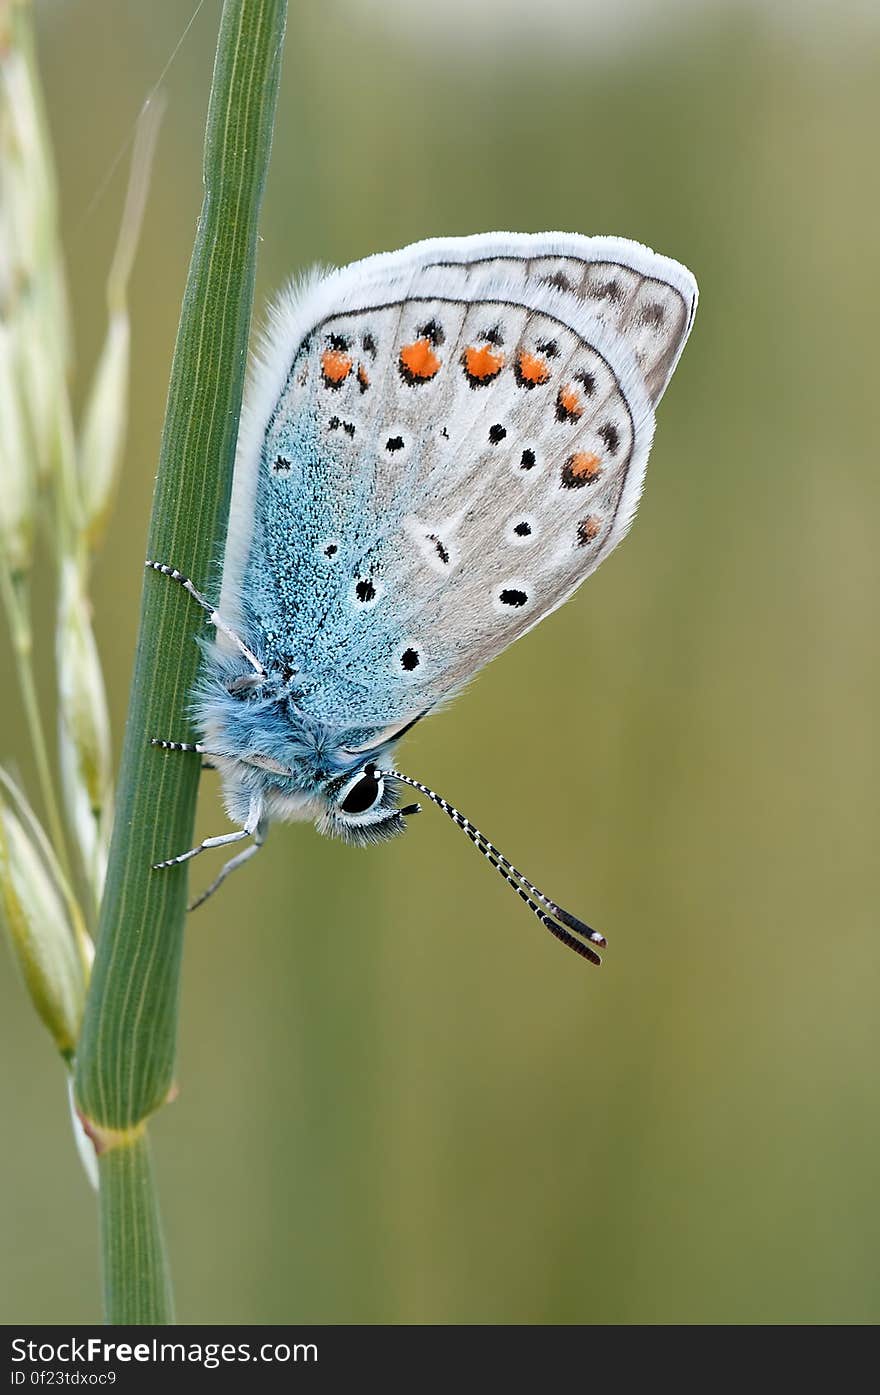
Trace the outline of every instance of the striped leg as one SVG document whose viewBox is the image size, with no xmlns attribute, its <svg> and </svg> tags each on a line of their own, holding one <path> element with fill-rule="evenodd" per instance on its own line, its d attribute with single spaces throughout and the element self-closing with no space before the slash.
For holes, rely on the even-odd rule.
<svg viewBox="0 0 880 1395">
<path fill-rule="evenodd" d="M 255 840 L 253 844 L 226 862 L 213 882 L 197 897 L 188 906 L 188 911 L 193 911 L 205 903 L 212 896 L 231 873 L 251 859 L 261 848 L 265 840 L 265 833 L 259 828 L 255 834 Z"/>
<path fill-rule="evenodd" d="M 195 753 L 207 757 L 217 758 L 222 753 L 210 751 L 200 743 L 187 743 L 170 741 L 152 737 L 149 744 L 160 749 L 181 752 Z M 217 768 L 212 759 L 203 759 L 201 763 L 201 770 L 215 771 Z"/>
<path fill-rule="evenodd" d="M 222 753 L 210 751 L 200 743 L 177 742 L 158 738 L 150 738 L 150 744 L 160 749 L 179 752 L 193 753 L 208 757 L 216 757 Z"/>
<path fill-rule="evenodd" d="M 288 778 L 292 777 L 293 770 L 271 757 L 256 753 L 249 755 L 231 756 L 222 752 L 210 750 L 200 743 L 189 743 L 172 741 L 154 737 L 150 739 L 150 744 L 160 749 L 178 752 L 193 753 L 215 759 L 235 760 L 240 764 L 248 765 Z M 202 768 L 217 768 L 209 763 Z"/>
<path fill-rule="evenodd" d="M 262 818 L 262 800 L 257 796 L 252 796 L 247 820 L 244 827 L 228 834 L 215 836 L 204 840 L 198 845 L 178 855 L 153 864 L 153 870 L 160 870 L 180 865 L 207 850 L 241 841 L 256 834 Z"/>
<path fill-rule="evenodd" d="M 197 590 L 192 581 L 177 570 L 167 565 L 147 558 L 145 566 L 179 583 L 209 615 L 210 621 L 216 629 L 231 641 L 261 679 L 266 679 L 266 670 L 259 660 L 230 626 L 226 623 L 204 595 Z"/>
</svg>

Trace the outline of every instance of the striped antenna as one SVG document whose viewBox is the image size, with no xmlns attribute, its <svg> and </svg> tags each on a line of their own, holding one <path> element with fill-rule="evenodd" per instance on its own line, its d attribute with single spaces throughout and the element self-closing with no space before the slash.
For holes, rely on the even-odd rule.
<svg viewBox="0 0 880 1395">
<path fill-rule="evenodd" d="M 365 773 L 381 778 L 397 780 L 419 791 L 444 811 L 451 820 L 461 829 L 553 935 L 569 948 L 597 966 L 601 963 L 600 957 L 584 940 L 601 947 L 607 945 L 604 937 L 546 896 L 523 875 L 460 811 L 429 787 L 395 770 L 381 770 L 371 764 L 365 767 Z"/>
</svg>

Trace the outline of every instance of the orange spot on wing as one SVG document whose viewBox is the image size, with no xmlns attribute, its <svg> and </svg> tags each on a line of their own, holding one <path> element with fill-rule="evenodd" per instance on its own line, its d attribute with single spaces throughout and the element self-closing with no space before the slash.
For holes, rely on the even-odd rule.
<svg viewBox="0 0 880 1395">
<path fill-rule="evenodd" d="M 330 348 L 324 351 L 321 356 L 321 365 L 323 377 L 327 383 L 336 386 L 340 385 L 346 378 L 352 369 L 352 359 L 348 354 L 340 350 Z"/>
<path fill-rule="evenodd" d="M 583 412 L 583 406 L 580 394 L 573 384 L 566 384 L 561 387 L 557 396 L 557 416 L 562 420 L 578 420 Z"/>
<path fill-rule="evenodd" d="M 466 374 L 473 383 L 484 383 L 488 382 L 499 374 L 504 364 L 504 354 L 490 344 L 469 347 L 464 350 L 462 359 Z"/>
<path fill-rule="evenodd" d="M 427 381 L 435 376 L 441 365 L 441 361 L 434 352 L 430 341 L 426 336 L 402 348 L 399 355 L 401 372 L 408 382 Z"/>
<path fill-rule="evenodd" d="M 598 456 L 590 452 L 577 452 L 569 457 L 565 462 L 562 473 L 562 482 L 567 488 L 581 487 L 593 483 L 601 473 L 601 462 Z"/>
<path fill-rule="evenodd" d="M 543 356 L 522 350 L 518 357 L 516 369 L 516 376 L 521 385 L 531 387 L 545 383 L 550 378 L 550 368 L 548 362 Z"/>
<path fill-rule="evenodd" d="M 599 532 L 601 527 L 601 520 L 595 515 L 589 516 L 578 525 L 578 540 L 579 546 L 583 546 L 587 545 L 595 539 Z"/>
<path fill-rule="evenodd" d="M 370 384 L 369 376 L 363 364 L 359 364 L 357 372 L 357 378 L 362 392 L 366 390 Z"/>
</svg>

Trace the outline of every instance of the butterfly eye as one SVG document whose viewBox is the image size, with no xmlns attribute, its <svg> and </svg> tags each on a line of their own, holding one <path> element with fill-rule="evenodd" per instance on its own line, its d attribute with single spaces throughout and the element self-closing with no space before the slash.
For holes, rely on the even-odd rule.
<svg viewBox="0 0 880 1395">
<path fill-rule="evenodd" d="M 341 811 L 350 815 L 362 814 L 373 808 L 380 800 L 384 792 L 384 782 L 376 773 L 374 767 L 369 766 L 349 786 L 340 804 Z"/>
</svg>

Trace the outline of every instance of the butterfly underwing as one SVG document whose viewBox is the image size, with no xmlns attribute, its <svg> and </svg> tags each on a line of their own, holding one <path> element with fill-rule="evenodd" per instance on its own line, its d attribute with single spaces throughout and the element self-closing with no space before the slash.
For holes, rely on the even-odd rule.
<svg viewBox="0 0 880 1395">
<path fill-rule="evenodd" d="M 210 847 L 250 840 L 197 902 L 261 846 L 271 820 L 313 819 L 321 831 L 361 844 L 400 833 L 419 805 L 398 806 L 400 791 L 412 786 L 446 811 L 557 937 L 594 962 L 603 937 L 539 892 L 455 807 L 393 766 L 393 748 L 407 730 L 458 692 L 481 667 L 568 598 L 626 534 L 638 504 L 654 429 L 654 413 L 691 330 L 697 302 L 696 282 L 684 266 L 623 238 L 498 233 L 424 242 L 295 282 L 275 304 L 253 368 L 242 419 L 219 604 L 215 608 L 167 559 L 146 564 L 183 584 L 208 612 L 215 631 L 193 704 L 200 742 L 154 741 L 157 746 L 202 754 L 220 769 L 228 814 L 239 828 L 159 864 L 171 867 Z"/>
</svg>

